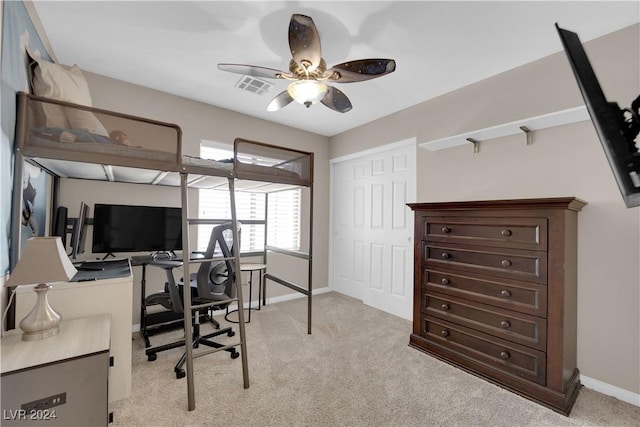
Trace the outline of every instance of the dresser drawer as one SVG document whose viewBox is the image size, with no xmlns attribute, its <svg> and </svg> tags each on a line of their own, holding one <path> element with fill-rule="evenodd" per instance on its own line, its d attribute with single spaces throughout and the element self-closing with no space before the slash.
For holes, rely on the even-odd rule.
<svg viewBox="0 0 640 427">
<path fill-rule="evenodd" d="M 470 277 L 445 271 L 423 270 L 423 289 L 439 292 L 477 301 L 482 303 L 543 317 L 547 316 L 547 289 L 546 285 L 508 279 L 501 279 L 478 275 Z"/>
<path fill-rule="evenodd" d="M 529 251 L 510 249 L 504 249 L 459 245 L 442 245 L 431 242 L 423 242 L 423 253 L 427 268 L 446 268 L 457 270 L 528 281 L 546 284 L 547 278 L 547 252 Z"/>
<path fill-rule="evenodd" d="M 459 217 L 453 216 L 441 217 L 424 216 L 423 221 L 424 239 L 432 241 L 457 243 L 540 251 L 547 251 L 547 218 L 502 218 L 480 217 Z"/>
<path fill-rule="evenodd" d="M 502 309 L 459 298 L 441 294 L 436 294 L 422 291 L 422 299 L 421 312 L 465 326 L 500 338 L 543 351 L 546 349 L 546 319 Z"/>
<path fill-rule="evenodd" d="M 542 385 L 546 383 L 546 357 L 545 353 L 469 329 L 431 316 L 421 315 L 421 335 L 431 342 L 470 359 L 506 373 L 518 376 Z"/>
</svg>

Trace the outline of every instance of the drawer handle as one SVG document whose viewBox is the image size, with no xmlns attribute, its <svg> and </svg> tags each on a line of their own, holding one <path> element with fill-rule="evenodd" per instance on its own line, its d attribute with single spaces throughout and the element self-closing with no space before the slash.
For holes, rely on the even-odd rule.
<svg viewBox="0 0 640 427">
<path fill-rule="evenodd" d="M 501 265 L 504 267 L 510 267 L 512 264 L 510 260 L 506 259 L 501 261 Z"/>
<path fill-rule="evenodd" d="M 502 236 L 507 237 L 511 236 L 512 235 L 512 231 L 508 229 L 503 229 L 501 232 Z"/>
<path fill-rule="evenodd" d="M 450 254 L 446 252 L 444 252 L 441 254 L 441 258 L 444 259 L 448 259 L 450 258 Z"/>
<path fill-rule="evenodd" d="M 500 295 L 503 297 L 507 298 L 511 296 L 511 293 L 507 290 L 502 290 Z"/>
<path fill-rule="evenodd" d="M 448 330 L 442 330 L 441 332 L 441 336 L 446 338 L 446 336 L 447 338 L 450 334 Z"/>
<path fill-rule="evenodd" d="M 450 233 L 452 228 L 444 226 L 446 227 L 442 227 L 441 231 L 444 233 Z"/>
<path fill-rule="evenodd" d="M 444 303 L 444 304 L 441 305 L 441 308 L 446 311 L 447 310 L 451 309 L 450 308 L 449 304 Z"/>
<path fill-rule="evenodd" d="M 505 320 L 503 320 L 500 325 L 503 329 L 507 329 L 510 328 L 511 325 L 509 321 Z"/>
<path fill-rule="evenodd" d="M 443 285 L 447 285 L 451 282 L 446 278 L 442 278 L 441 280 L 441 284 Z"/>
<path fill-rule="evenodd" d="M 508 360 L 510 357 L 510 353 L 507 351 L 504 351 L 500 352 L 500 358 L 503 360 Z"/>
</svg>

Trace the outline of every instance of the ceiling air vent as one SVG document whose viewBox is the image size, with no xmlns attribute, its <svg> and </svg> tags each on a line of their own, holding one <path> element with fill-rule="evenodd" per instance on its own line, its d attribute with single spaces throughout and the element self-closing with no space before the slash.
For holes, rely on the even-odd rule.
<svg viewBox="0 0 640 427">
<path fill-rule="evenodd" d="M 235 86 L 242 90 L 254 93 L 258 95 L 261 95 L 267 91 L 273 84 L 255 77 L 247 76 L 242 76 Z"/>
</svg>

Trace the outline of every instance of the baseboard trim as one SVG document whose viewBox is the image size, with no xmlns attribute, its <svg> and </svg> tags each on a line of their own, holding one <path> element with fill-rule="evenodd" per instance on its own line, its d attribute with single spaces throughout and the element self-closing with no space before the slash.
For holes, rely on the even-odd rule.
<svg viewBox="0 0 640 427">
<path fill-rule="evenodd" d="M 280 296 L 267 298 L 267 305 L 302 298 L 306 296 L 295 291 L 295 293 L 292 293 Z M 333 291 L 333 290 L 328 287 L 313 289 L 312 291 L 312 295 L 317 295 Z M 140 324 L 132 324 L 132 333 L 139 332 L 140 330 Z M 214 316 L 224 315 L 226 311 L 225 310 L 222 310 L 214 312 Z M 229 305 L 229 311 L 234 310 L 238 307 L 235 305 Z M 257 308 L 259 301 L 255 300 L 253 302 L 253 306 Z M 248 310 L 249 305 L 247 302 L 242 305 Z"/>
<path fill-rule="evenodd" d="M 581 382 L 585 387 L 609 396 L 611 396 L 640 408 L 640 394 L 635 393 L 583 375 L 581 373 L 580 378 Z"/>
</svg>

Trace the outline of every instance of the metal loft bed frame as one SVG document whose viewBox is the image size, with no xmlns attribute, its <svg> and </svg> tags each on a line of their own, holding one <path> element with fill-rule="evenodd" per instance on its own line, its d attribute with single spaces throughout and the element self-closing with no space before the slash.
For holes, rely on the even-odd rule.
<svg viewBox="0 0 640 427">
<path fill-rule="evenodd" d="M 308 251 L 292 250 L 277 247 L 266 243 L 264 256 L 265 264 L 268 264 L 268 253 L 274 253 L 302 259 L 307 261 L 308 274 L 307 279 L 308 284 L 307 288 L 267 272 L 263 275 L 263 279 L 261 285 L 263 290 L 262 295 L 262 304 L 266 306 L 266 290 L 268 281 L 274 282 L 302 294 L 307 297 L 307 334 L 312 334 L 312 286 L 313 280 L 312 276 L 313 268 L 313 258 L 312 254 L 313 242 L 313 188 L 311 184 L 309 188 L 310 193 L 309 220 Z M 266 240 L 267 230 L 265 230 L 265 238 Z M 268 205 L 268 193 L 266 205 Z"/>
<path fill-rule="evenodd" d="M 291 186 L 309 187 L 313 201 L 313 154 L 262 143 L 240 139 L 234 140 L 234 157 L 232 163 L 182 156 L 182 132 L 179 126 L 125 114 L 40 97 L 18 92 L 17 109 L 13 215 L 20 216 L 20 195 L 23 160 L 28 159 L 47 170 L 54 176 L 158 185 L 181 186 L 183 253 L 190 253 L 189 226 L 200 221 L 188 218 L 188 187 L 211 188 L 227 184 L 230 196 L 234 241 L 239 241 L 235 202 L 236 180 L 242 180 L 244 188 L 268 192 Z M 240 345 L 244 388 L 249 388 L 249 380 L 244 315 L 244 310 L 238 310 L 239 342 L 221 348 L 200 352 L 194 357 L 192 347 L 185 339 L 188 410 L 195 410 L 193 358 Z M 95 134 L 82 129 L 52 127 L 50 118 L 57 115 L 72 116 L 90 122 L 97 120 L 106 128 L 127 133 L 126 145 L 103 134 Z M 311 255 L 309 251 L 309 281 L 307 289 L 271 276 L 268 278 L 307 295 L 309 303 L 308 332 L 311 333 Z M 184 298 L 184 329 L 186 338 L 192 336 L 191 312 L 204 307 L 192 306 L 189 298 Z M 200 259 L 183 263 L 184 277 L 190 277 L 190 264 L 208 261 Z M 236 270 L 240 272 L 240 250 L 234 256 Z M 240 308 L 244 306 L 240 290 L 234 300 Z M 18 241 L 17 231 L 13 229 L 12 242 Z M 309 247 L 311 248 L 312 221 L 310 221 Z M 13 244 L 11 252 L 20 250 Z M 245 161 L 256 158 L 258 163 Z M 19 253 L 12 253 L 12 257 L 17 257 Z"/>
</svg>

